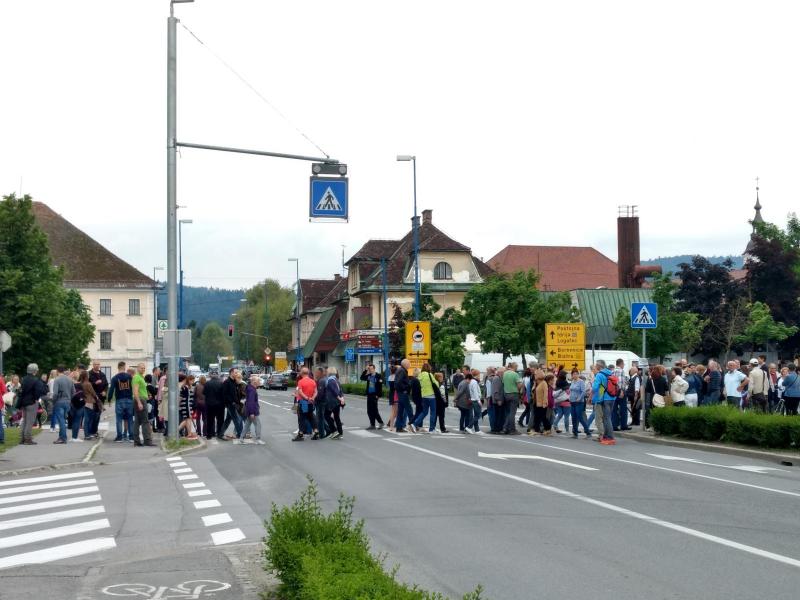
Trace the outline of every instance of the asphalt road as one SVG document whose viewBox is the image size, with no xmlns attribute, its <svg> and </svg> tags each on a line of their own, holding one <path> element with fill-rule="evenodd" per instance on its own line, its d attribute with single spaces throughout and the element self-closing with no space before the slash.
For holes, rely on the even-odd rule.
<svg viewBox="0 0 800 600">
<path fill-rule="evenodd" d="M 356 515 L 364 519 L 376 551 L 388 553 L 388 565 L 399 565 L 399 578 L 457 597 L 481 583 L 493 599 L 595 594 L 624 598 L 751 598 L 765 594 L 772 598 L 796 598 L 800 577 L 800 469 L 767 462 L 624 440 L 609 448 L 586 439 L 460 435 L 398 435 L 383 431 L 368 432 L 364 399 L 350 397 L 342 418 L 347 429 L 342 440 L 290 442 L 297 418 L 290 411 L 290 393 L 262 392 L 262 422 L 267 446 L 219 444 L 206 454 L 208 459 L 258 516 L 267 516 L 271 503 L 291 503 L 306 484 L 306 474 L 314 478 L 327 505 L 333 507 L 340 492 L 357 497 Z M 458 412 L 450 410 L 447 417 L 451 423 Z"/>
<path fill-rule="evenodd" d="M 98 451 L 99 466 L 0 478 L 0 600 L 132 598 L 255 599 L 266 582 L 260 562 L 263 523 L 273 503 L 292 503 L 313 476 L 326 508 L 333 508 L 340 493 L 356 496 L 356 516 L 363 518 L 375 552 L 387 553 L 387 566 L 399 565 L 398 578 L 456 598 L 481 583 L 492 600 L 595 595 L 623 598 L 795 598 L 800 580 L 800 469 L 763 461 L 626 440 L 610 448 L 585 439 L 462 435 L 397 434 L 366 430 L 365 400 L 350 396 L 343 417 L 346 429 L 343 440 L 290 442 L 296 423 L 289 392 L 261 392 L 264 446 L 212 442 L 205 451 L 169 460 L 158 450 L 106 443 Z M 450 410 L 447 421 L 453 422 L 458 412 Z"/>
</svg>

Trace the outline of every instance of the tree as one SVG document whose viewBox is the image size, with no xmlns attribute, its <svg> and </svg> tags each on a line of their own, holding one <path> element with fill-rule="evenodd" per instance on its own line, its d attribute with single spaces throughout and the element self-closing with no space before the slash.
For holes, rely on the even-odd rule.
<svg viewBox="0 0 800 600">
<path fill-rule="evenodd" d="M 750 343 L 754 353 L 757 346 L 782 341 L 798 332 L 798 326 L 788 326 L 773 319 L 769 307 L 760 301 L 748 305 L 748 315 L 747 324 L 742 333 L 735 338 L 738 343 Z"/>
<path fill-rule="evenodd" d="M 653 282 L 653 300 L 658 306 L 658 328 L 647 331 L 647 352 L 650 356 L 658 357 L 660 363 L 665 356 L 678 351 L 691 352 L 701 330 L 705 323 L 698 315 L 678 310 L 675 297 L 677 286 L 671 279 L 671 273 L 655 276 Z M 640 353 L 642 348 L 642 330 L 635 330 L 630 327 L 630 310 L 622 306 L 616 315 L 613 328 L 616 333 L 615 348 Z"/>
<path fill-rule="evenodd" d="M 288 348 L 291 340 L 291 322 L 294 294 L 290 289 L 282 287 L 276 280 L 268 279 L 242 293 L 246 301 L 240 305 L 236 312 L 234 333 L 238 355 L 257 364 L 263 363 L 264 349 L 269 346 L 274 351 Z"/>
<path fill-rule="evenodd" d="M 675 294 L 676 308 L 681 312 L 701 315 L 706 318 L 698 318 L 696 325 L 700 328 L 697 332 L 699 339 L 693 342 L 694 349 L 707 356 L 717 356 L 730 347 L 731 339 L 727 336 L 720 336 L 720 332 L 730 332 L 731 319 L 737 314 L 734 308 L 740 300 L 746 296 L 746 289 L 742 282 L 734 280 L 731 275 L 732 261 L 729 259 L 715 265 L 702 256 L 693 256 L 690 263 L 682 263 L 677 275 L 681 282 Z M 694 329 L 687 329 L 694 339 Z M 735 325 L 732 330 L 738 331 Z"/>
<path fill-rule="evenodd" d="M 748 272 L 747 281 L 753 301 L 759 301 L 768 305 L 772 316 L 776 321 L 792 326 L 800 325 L 800 221 L 793 213 L 789 218 L 785 230 L 771 223 L 755 223 L 751 248 L 746 266 Z M 800 345 L 800 335 L 796 333 L 786 339 L 781 345 L 784 349 L 796 351 Z"/>
<path fill-rule="evenodd" d="M 36 362 L 43 372 L 60 364 L 73 365 L 79 362 L 88 362 L 86 350 L 94 335 L 90 312 L 77 291 L 63 288 L 63 269 L 54 267 L 49 255 L 47 238 L 35 222 L 30 195 L 19 198 L 12 194 L 0 201 L 0 308 L 0 329 L 6 330 L 12 337 L 13 345 L 4 356 L 5 369 L 10 372 L 23 373 L 27 363 Z"/>
<path fill-rule="evenodd" d="M 465 330 L 474 334 L 484 352 L 502 353 L 505 357 L 539 352 L 544 346 L 544 329 L 547 322 L 576 322 L 578 318 L 577 310 L 572 306 L 569 294 L 565 293 L 544 294 L 537 289 L 539 277 L 533 270 L 511 274 L 497 274 L 489 276 L 484 282 L 474 286 L 465 294 L 462 306 Z"/>
<path fill-rule="evenodd" d="M 217 362 L 217 356 L 228 356 L 232 354 L 232 350 L 231 343 L 226 331 L 217 323 L 212 321 L 204 327 L 201 334 L 194 347 L 194 351 L 198 364 L 205 367 L 210 363 Z"/>
<path fill-rule="evenodd" d="M 405 326 L 405 320 L 402 311 L 398 305 L 394 302 L 392 318 L 389 323 L 388 331 L 389 341 L 389 356 L 390 360 L 398 360 L 405 356 L 405 340 L 404 336 Z"/>
<path fill-rule="evenodd" d="M 719 310 L 724 311 L 724 318 L 717 318 L 710 321 L 709 327 L 710 341 L 720 349 L 717 355 L 721 358 L 723 363 L 726 361 L 731 351 L 737 345 L 737 341 L 746 329 L 748 321 L 748 299 L 742 296 L 722 305 Z"/>
</svg>

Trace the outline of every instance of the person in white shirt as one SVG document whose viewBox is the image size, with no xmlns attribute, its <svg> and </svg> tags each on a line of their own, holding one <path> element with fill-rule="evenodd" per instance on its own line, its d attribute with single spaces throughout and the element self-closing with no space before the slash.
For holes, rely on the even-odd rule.
<svg viewBox="0 0 800 600">
<path fill-rule="evenodd" d="M 727 371 L 724 376 L 724 388 L 726 396 L 726 400 L 729 405 L 739 408 L 741 404 L 743 391 L 745 387 L 749 382 L 749 378 L 745 374 L 738 370 L 736 361 L 729 361 L 727 364 Z"/>
</svg>

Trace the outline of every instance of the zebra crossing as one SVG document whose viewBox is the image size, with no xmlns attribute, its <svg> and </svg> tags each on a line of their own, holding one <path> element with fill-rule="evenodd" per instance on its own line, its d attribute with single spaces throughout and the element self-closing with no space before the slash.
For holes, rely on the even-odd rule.
<svg viewBox="0 0 800 600">
<path fill-rule="evenodd" d="M 117 547 L 114 538 L 109 531 L 111 524 L 105 516 L 105 510 L 97 481 L 92 471 L 77 472 L 0 481 L 0 569 L 45 563 L 83 555 Z"/>
</svg>

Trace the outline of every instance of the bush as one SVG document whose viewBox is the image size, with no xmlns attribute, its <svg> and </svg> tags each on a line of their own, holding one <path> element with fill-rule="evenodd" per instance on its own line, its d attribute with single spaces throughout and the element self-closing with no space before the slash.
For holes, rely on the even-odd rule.
<svg viewBox="0 0 800 600">
<path fill-rule="evenodd" d="M 279 508 L 273 504 L 270 521 L 266 524 L 267 530 L 264 553 L 268 568 L 275 569 L 281 580 L 280 597 L 289 600 L 363 600 L 374 599 L 415 600 L 445 600 L 441 594 L 428 592 L 396 582 L 394 572 L 386 573 L 383 562 L 370 553 L 369 541 L 363 530 L 363 521 L 354 522 L 352 515 L 355 500 L 351 497 L 340 496 L 337 510 L 327 515 L 322 513 L 315 484 L 309 479 L 309 484 L 298 500 L 288 507 Z M 464 597 L 465 600 L 481 600 L 481 587 Z"/>
<path fill-rule="evenodd" d="M 345 383 L 341 384 L 341 386 L 343 393 L 350 394 L 361 395 L 366 396 L 367 392 L 367 382 L 361 382 L 359 383 Z"/>
<path fill-rule="evenodd" d="M 678 407 L 666 407 L 654 409 L 651 414 L 651 421 L 656 432 L 663 435 L 675 435 L 691 439 L 699 439 L 709 441 L 724 441 L 747 445 L 771 448 L 800 448 L 800 419 L 779 415 L 765 414 L 753 412 L 742 412 L 735 408 L 723 405 L 696 408 Z"/>
</svg>

